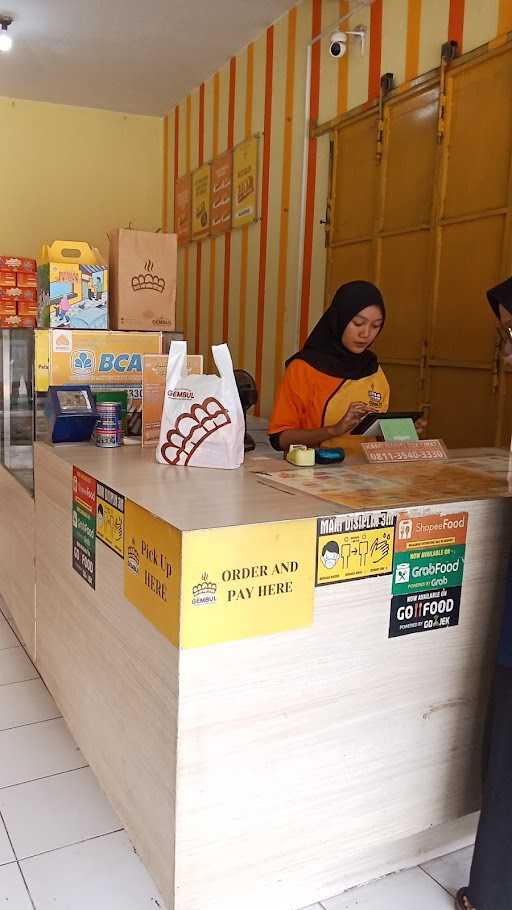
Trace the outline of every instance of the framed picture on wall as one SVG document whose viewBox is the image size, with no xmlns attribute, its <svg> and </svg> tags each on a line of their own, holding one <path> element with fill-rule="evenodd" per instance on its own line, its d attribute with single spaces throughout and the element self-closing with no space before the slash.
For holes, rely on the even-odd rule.
<svg viewBox="0 0 512 910">
<path fill-rule="evenodd" d="M 194 240 L 200 239 L 209 235 L 210 231 L 211 201 L 211 164 L 205 164 L 192 173 L 192 236 Z"/>
<path fill-rule="evenodd" d="M 211 236 L 218 236 L 230 231 L 232 226 L 233 167 L 233 154 L 231 149 L 213 160 L 212 167 L 211 216 Z"/>
<path fill-rule="evenodd" d="M 259 147 L 259 136 L 255 135 L 236 146 L 233 152 L 233 199 L 232 226 L 237 229 L 255 221 L 258 216 L 258 169 Z"/>
</svg>

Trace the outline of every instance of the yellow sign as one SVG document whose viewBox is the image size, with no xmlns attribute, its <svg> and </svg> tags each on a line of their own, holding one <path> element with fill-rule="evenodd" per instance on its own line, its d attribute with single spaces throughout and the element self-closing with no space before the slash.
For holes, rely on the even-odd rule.
<svg viewBox="0 0 512 910">
<path fill-rule="evenodd" d="M 47 392 L 49 388 L 49 331 L 42 329 L 35 329 L 35 386 L 37 392 Z"/>
<path fill-rule="evenodd" d="M 38 376 L 38 390 L 43 391 L 39 386 L 46 381 L 46 386 L 83 384 L 88 385 L 118 385 L 122 387 L 142 386 L 142 359 L 144 354 L 161 353 L 162 339 L 161 333 L 72 330 L 55 329 L 45 333 L 41 331 L 36 333 L 36 375 Z M 45 370 L 44 359 L 48 355 L 48 366 Z M 46 333 L 46 341 L 42 336 Z"/>
<path fill-rule="evenodd" d="M 257 216 L 258 170 L 258 155 L 259 141 L 258 136 L 253 136 L 238 145 L 233 151 L 233 210 L 232 223 L 233 227 L 241 227 L 254 221 Z"/>
<path fill-rule="evenodd" d="M 181 559 L 181 532 L 129 500 L 127 499 L 125 517 L 125 538 L 124 593 L 126 598 L 167 638 L 177 647 L 179 646 L 180 587 Z"/>
<path fill-rule="evenodd" d="M 314 596 L 314 554 L 315 520 L 306 520 L 192 532 L 183 536 L 182 608 L 180 642 L 184 649 L 258 636 L 275 634 L 312 625 Z"/>
<path fill-rule="evenodd" d="M 207 164 L 201 167 L 192 174 L 192 234 L 195 239 L 208 235 L 210 228 L 210 206 L 211 184 L 211 166 Z"/>
<path fill-rule="evenodd" d="M 316 582 L 318 586 L 391 574 L 393 561 L 394 529 L 394 519 L 392 513 L 382 511 L 336 516 L 318 519 L 317 524 L 317 557 Z"/>
<path fill-rule="evenodd" d="M 96 485 L 97 504 L 96 509 L 96 537 L 104 543 L 118 555 L 122 558 L 124 557 L 124 525 L 125 497 L 98 481 Z"/>
</svg>

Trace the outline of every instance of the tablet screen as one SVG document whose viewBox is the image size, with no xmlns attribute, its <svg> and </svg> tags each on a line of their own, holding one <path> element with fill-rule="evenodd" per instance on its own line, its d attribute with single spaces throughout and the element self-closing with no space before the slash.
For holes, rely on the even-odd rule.
<svg viewBox="0 0 512 910">
<path fill-rule="evenodd" d="M 363 435 L 372 435 L 371 431 L 374 427 L 374 435 L 378 434 L 380 421 L 388 419 L 410 419 L 415 423 L 421 416 L 421 412 L 416 411 L 407 412 L 393 412 L 379 413 L 373 412 L 366 415 L 352 431 L 350 435 L 362 436 Z"/>
</svg>

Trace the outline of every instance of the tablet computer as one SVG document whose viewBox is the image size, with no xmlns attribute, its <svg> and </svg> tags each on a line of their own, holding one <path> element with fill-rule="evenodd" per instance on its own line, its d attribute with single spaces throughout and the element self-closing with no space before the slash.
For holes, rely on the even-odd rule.
<svg viewBox="0 0 512 910">
<path fill-rule="evenodd" d="M 363 436 L 373 436 L 378 435 L 379 429 L 379 425 L 382 420 L 393 419 L 410 419 L 415 423 L 423 414 L 418 411 L 403 411 L 397 412 L 391 411 L 389 412 L 372 412 L 367 414 L 351 432 L 350 435 Z"/>
</svg>

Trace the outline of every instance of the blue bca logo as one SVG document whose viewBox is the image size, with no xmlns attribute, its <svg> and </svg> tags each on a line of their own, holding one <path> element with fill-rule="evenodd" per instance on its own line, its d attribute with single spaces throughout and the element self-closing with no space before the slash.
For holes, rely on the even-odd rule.
<svg viewBox="0 0 512 910">
<path fill-rule="evenodd" d="M 88 351 L 81 351 L 77 352 L 73 352 L 72 359 L 72 372 L 76 375 L 84 376 L 85 375 L 91 375 L 95 370 L 95 357 L 93 353 Z"/>
</svg>

